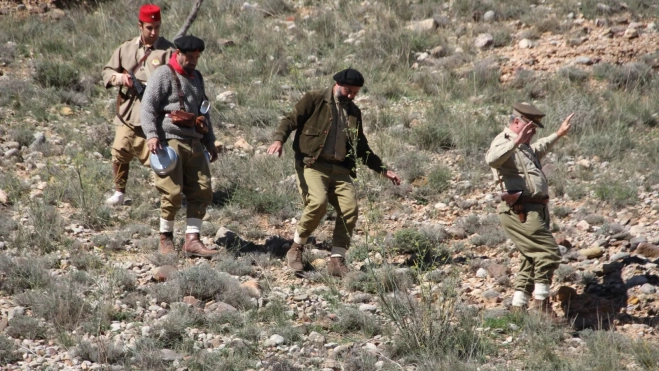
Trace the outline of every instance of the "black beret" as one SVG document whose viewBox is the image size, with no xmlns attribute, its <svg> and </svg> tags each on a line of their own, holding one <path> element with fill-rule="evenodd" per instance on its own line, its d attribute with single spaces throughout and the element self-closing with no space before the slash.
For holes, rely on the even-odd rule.
<svg viewBox="0 0 659 371">
<path fill-rule="evenodd" d="M 364 78 L 360 72 L 351 68 L 349 68 L 334 74 L 333 78 L 337 83 L 342 84 L 353 86 L 362 87 L 364 84 Z"/>
<path fill-rule="evenodd" d="M 205 48 L 204 41 L 194 36 L 189 35 L 183 36 L 173 41 L 175 45 L 182 53 L 188 52 L 192 52 L 196 51 L 203 52 Z"/>
<path fill-rule="evenodd" d="M 513 104 L 513 116 L 522 116 L 530 120 L 535 124 L 541 128 L 545 128 L 544 127 L 541 122 L 542 118 L 547 115 L 531 104 L 525 102 L 517 103 Z"/>
</svg>

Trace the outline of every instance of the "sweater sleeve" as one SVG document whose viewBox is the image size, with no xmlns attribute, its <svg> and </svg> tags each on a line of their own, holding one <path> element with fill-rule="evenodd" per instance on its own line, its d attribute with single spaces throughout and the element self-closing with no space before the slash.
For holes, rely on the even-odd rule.
<svg viewBox="0 0 659 371">
<path fill-rule="evenodd" d="M 141 121 L 141 125 L 147 139 L 155 138 L 159 137 L 158 132 L 161 131 L 158 127 L 159 122 L 158 118 L 159 114 L 159 108 L 163 100 L 167 98 L 171 80 L 168 75 L 172 73 L 166 68 L 157 68 L 149 80 L 142 98 L 140 115 Z"/>
</svg>

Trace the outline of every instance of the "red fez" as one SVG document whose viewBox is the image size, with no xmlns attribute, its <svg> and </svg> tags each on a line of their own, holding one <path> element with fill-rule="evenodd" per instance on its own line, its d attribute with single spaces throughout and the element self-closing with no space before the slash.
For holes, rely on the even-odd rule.
<svg viewBox="0 0 659 371">
<path fill-rule="evenodd" d="M 147 4 L 140 7 L 139 16 L 139 21 L 146 23 L 152 23 L 161 20 L 160 7 L 156 5 L 152 4 Z"/>
</svg>

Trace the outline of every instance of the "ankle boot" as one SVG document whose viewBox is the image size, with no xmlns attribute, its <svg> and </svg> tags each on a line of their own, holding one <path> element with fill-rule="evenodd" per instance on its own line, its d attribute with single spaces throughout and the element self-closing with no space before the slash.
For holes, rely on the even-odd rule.
<svg viewBox="0 0 659 371">
<path fill-rule="evenodd" d="M 302 254 L 304 249 L 303 245 L 294 242 L 289 249 L 286 254 L 287 264 L 290 268 L 298 272 L 303 271 Z"/>
<path fill-rule="evenodd" d="M 173 232 L 161 232 L 160 234 L 159 253 L 165 255 L 169 254 L 173 254 L 175 251 L 173 239 Z"/>
<path fill-rule="evenodd" d="M 211 250 L 207 248 L 199 238 L 199 233 L 186 233 L 185 239 L 185 243 L 183 248 L 183 252 L 189 257 L 201 257 L 208 258 L 214 256 L 220 252 L 216 250 Z"/>
</svg>

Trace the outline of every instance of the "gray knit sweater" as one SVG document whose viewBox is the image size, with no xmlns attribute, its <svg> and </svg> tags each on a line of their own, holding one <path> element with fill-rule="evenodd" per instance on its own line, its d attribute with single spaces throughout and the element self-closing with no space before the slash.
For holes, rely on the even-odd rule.
<svg viewBox="0 0 659 371">
<path fill-rule="evenodd" d="M 154 71 L 149 80 L 141 102 L 141 124 L 147 140 L 156 137 L 162 141 L 169 139 L 200 139 L 206 148 L 212 148 L 215 138 L 209 116 L 206 113 L 206 121 L 209 125 L 209 132 L 203 136 L 193 128 L 182 127 L 174 125 L 169 117 L 165 117 L 166 113 L 180 109 L 177 88 L 173 79 L 173 72 L 166 66 L 161 66 Z M 199 72 L 195 70 L 195 77 L 191 78 L 175 73 L 181 84 L 184 96 L 185 111 L 199 115 L 199 109 L 204 98 L 204 85 Z"/>
</svg>

